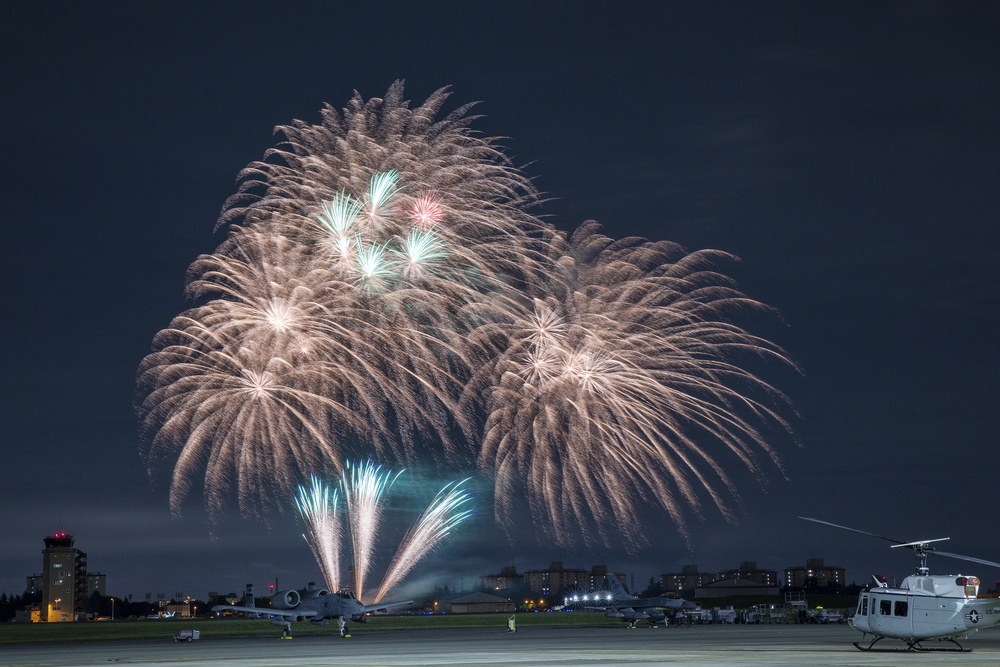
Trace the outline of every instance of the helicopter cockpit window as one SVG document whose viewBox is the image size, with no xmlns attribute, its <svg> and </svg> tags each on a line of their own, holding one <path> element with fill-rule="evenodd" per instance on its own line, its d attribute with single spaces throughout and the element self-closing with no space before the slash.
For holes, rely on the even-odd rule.
<svg viewBox="0 0 1000 667">
<path fill-rule="evenodd" d="M 894 616 L 904 617 L 908 615 L 908 601 L 896 601 L 894 608 Z"/>
<path fill-rule="evenodd" d="M 868 616 L 868 596 L 862 596 L 860 600 L 858 613 L 862 616 Z"/>
<path fill-rule="evenodd" d="M 977 597 L 980 583 L 979 577 L 959 577 L 955 580 L 957 586 L 963 587 L 965 597 L 973 598 Z"/>
<path fill-rule="evenodd" d="M 887 616 L 891 615 L 891 600 L 880 600 L 879 614 Z"/>
</svg>

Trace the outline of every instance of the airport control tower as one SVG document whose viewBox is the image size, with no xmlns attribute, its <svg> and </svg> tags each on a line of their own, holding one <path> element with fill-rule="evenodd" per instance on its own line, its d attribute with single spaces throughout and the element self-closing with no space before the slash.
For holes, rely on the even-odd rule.
<svg viewBox="0 0 1000 667">
<path fill-rule="evenodd" d="M 74 536 L 64 532 L 58 532 L 44 538 L 43 565 L 41 593 L 41 621 L 46 622 L 64 622 L 76 620 L 78 612 L 82 611 L 85 600 L 87 555 L 74 547 Z"/>
</svg>

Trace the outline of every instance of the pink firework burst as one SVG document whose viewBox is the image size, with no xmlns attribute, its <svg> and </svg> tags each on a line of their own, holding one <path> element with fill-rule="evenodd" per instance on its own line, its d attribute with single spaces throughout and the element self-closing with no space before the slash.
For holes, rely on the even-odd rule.
<svg viewBox="0 0 1000 667">
<path fill-rule="evenodd" d="M 411 210 L 411 216 L 416 224 L 421 230 L 426 231 L 442 220 L 444 216 L 444 210 L 436 200 L 429 196 L 422 196 L 413 203 Z"/>
</svg>

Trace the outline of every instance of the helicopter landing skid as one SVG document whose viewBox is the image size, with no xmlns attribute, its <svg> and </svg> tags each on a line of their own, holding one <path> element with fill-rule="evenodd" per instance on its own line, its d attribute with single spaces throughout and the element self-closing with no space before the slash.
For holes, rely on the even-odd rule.
<svg viewBox="0 0 1000 667">
<path fill-rule="evenodd" d="M 859 641 L 852 644 L 859 650 L 867 652 L 869 651 L 876 652 L 971 652 L 973 649 L 964 647 L 953 639 L 943 639 L 938 641 L 953 643 L 956 648 L 946 647 L 933 647 L 929 648 L 921 645 L 920 641 L 908 642 L 907 648 L 873 648 L 875 644 L 881 640 L 887 638 L 884 636 L 877 636 L 866 646 L 862 646 Z"/>
</svg>

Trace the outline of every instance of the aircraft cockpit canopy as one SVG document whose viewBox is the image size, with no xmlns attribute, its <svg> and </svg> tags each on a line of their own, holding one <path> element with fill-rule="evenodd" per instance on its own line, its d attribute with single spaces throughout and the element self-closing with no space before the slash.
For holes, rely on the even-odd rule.
<svg viewBox="0 0 1000 667">
<path fill-rule="evenodd" d="M 340 590 L 337 594 L 339 598 L 354 600 L 357 598 L 350 589 L 345 589 Z"/>
</svg>

